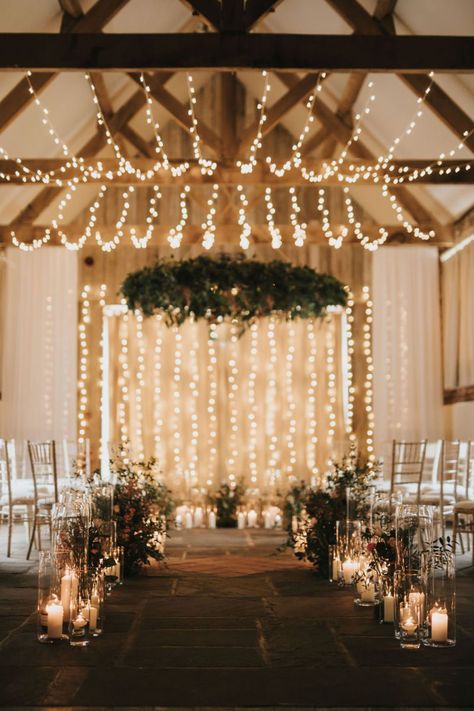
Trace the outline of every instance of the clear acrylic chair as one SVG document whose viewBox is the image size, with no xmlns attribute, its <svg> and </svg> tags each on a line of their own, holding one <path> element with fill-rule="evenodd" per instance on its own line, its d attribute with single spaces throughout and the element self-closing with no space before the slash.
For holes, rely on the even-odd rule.
<svg viewBox="0 0 474 711">
<path fill-rule="evenodd" d="M 447 519 L 453 516 L 455 502 L 456 502 L 458 486 L 461 482 L 460 449 L 460 440 L 448 441 L 443 440 L 441 452 L 441 462 L 439 478 L 432 487 L 430 491 L 421 492 L 420 503 L 434 507 L 434 523 L 440 526 L 441 530 L 441 536 L 445 536 Z"/>
<path fill-rule="evenodd" d="M 391 475 L 390 486 L 390 497 L 397 491 L 402 491 L 404 498 L 411 495 L 414 499 L 414 503 L 419 503 L 421 490 L 421 485 L 426 454 L 427 439 L 419 441 L 393 441 L 392 450 Z"/>
<path fill-rule="evenodd" d="M 58 480 L 56 450 L 56 444 L 54 440 L 40 442 L 34 442 L 28 441 L 28 450 L 33 482 L 34 499 L 33 522 L 27 557 L 29 559 L 37 530 L 38 533 L 38 549 L 41 550 L 41 526 L 47 525 L 51 532 L 51 513 L 52 507 L 58 500 Z"/>
<path fill-rule="evenodd" d="M 13 526 L 15 522 L 32 523 L 34 503 L 34 496 L 32 488 L 27 480 L 16 480 L 16 461 L 15 440 L 0 439 L 0 512 L 3 517 L 6 513 L 8 530 L 7 541 L 7 557 L 11 557 Z"/>
</svg>

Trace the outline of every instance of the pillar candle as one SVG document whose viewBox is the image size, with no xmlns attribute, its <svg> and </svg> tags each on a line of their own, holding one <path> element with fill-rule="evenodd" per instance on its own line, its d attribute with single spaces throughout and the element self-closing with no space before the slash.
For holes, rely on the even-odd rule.
<svg viewBox="0 0 474 711">
<path fill-rule="evenodd" d="M 337 557 L 333 559 L 332 564 L 332 579 L 335 581 L 339 580 L 340 575 L 341 571 L 341 563 L 340 559 Z"/>
<path fill-rule="evenodd" d="M 203 518 L 203 511 L 201 507 L 197 507 L 194 512 L 194 527 L 200 527 L 202 526 Z"/>
<path fill-rule="evenodd" d="M 257 515 L 256 511 L 252 509 L 248 513 L 248 527 L 252 528 L 256 527 L 257 521 Z"/>
<path fill-rule="evenodd" d="M 193 525 L 193 521 L 191 512 L 189 511 L 187 511 L 185 517 L 185 525 L 186 529 L 192 529 Z"/>
<path fill-rule="evenodd" d="M 298 531 L 298 520 L 296 515 L 293 515 L 291 524 L 292 532 L 295 533 Z"/>
<path fill-rule="evenodd" d="M 414 617 L 410 614 L 401 624 L 402 629 L 409 635 L 413 635 L 416 630 L 417 630 L 418 626 L 418 625 Z"/>
<path fill-rule="evenodd" d="M 244 529 L 245 527 L 245 515 L 243 512 L 239 512 L 238 515 L 237 524 L 238 522 L 238 529 Z"/>
<path fill-rule="evenodd" d="M 209 528 L 216 528 L 216 515 L 214 511 L 211 511 L 209 514 L 209 520 L 208 518 L 209 524 Z"/>
<path fill-rule="evenodd" d="M 348 559 L 343 562 L 342 567 L 344 579 L 345 584 L 350 584 L 352 581 L 354 573 L 357 571 L 357 562 L 350 559 Z"/>
<path fill-rule="evenodd" d="M 390 594 L 383 597 L 383 601 L 384 605 L 384 611 L 383 615 L 384 619 L 384 622 L 394 622 L 394 597 Z"/>
<path fill-rule="evenodd" d="M 59 600 L 49 602 L 46 608 L 47 616 L 47 634 L 50 639 L 60 639 L 62 636 L 62 632 L 64 613 L 63 606 Z"/>
<path fill-rule="evenodd" d="M 363 588 L 361 594 L 361 600 L 364 602 L 374 602 L 375 600 L 375 585 L 372 583 L 368 583 L 367 586 L 363 586 Z"/>
<path fill-rule="evenodd" d="M 98 615 L 98 611 L 97 607 L 91 606 L 89 608 L 89 626 L 91 631 L 92 631 L 96 630 L 97 624 Z"/>
<path fill-rule="evenodd" d="M 448 638 L 448 617 L 447 610 L 444 608 L 433 607 L 431 611 L 431 639 L 435 642 L 447 642 Z"/>
<path fill-rule="evenodd" d="M 72 576 L 72 572 L 67 568 L 64 575 L 61 579 L 60 597 L 63 610 L 64 618 L 65 620 L 69 620 L 70 614 L 71 590 Z"/>
</svg>

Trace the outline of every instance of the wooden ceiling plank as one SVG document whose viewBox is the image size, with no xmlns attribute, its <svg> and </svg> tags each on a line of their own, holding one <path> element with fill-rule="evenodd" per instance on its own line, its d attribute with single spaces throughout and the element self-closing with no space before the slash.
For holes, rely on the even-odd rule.
<svg viewBox="0 0 474 711">
<path fill-rule="evenodd" d="M 472 127 L 472 120 L 449 95 L 444 92 L 439 85 L 433 81 L 430 92 L 426 98 L 426 103 L 440 120 L 460 139 L 464 139 L 464 132 Z M 393 36 L 393 32 L 389 32 L 386 27 L 381 26 L 356 0 L 325 0 L 351 26 L 354 32 L 366 34 L 377 34 L 389 37 Z M 418 96 L 422 96 L 431 80 L 427 74 L 417 73 L 402 73 L 397 76 Z M 466 140 L 466 144 L 474 153 L 474 133 Z"/>
<path fill-rule="evenodd" d="M 293 84 L 288 91 L 269 108 L 267 108 L 266 113 L 267 118 L 262 127 L 262 135 L 266 135 L 296 106 L 309 95 L 316 85 L 318 78 L 318 74 L 309 74 L 304 77 Z M 258 118 L 242 132 L 238 153 L 243 154 L 250 146 L 257 132 L 259 124 Z"/>
<path fill-rule="evenodd" d="M 110 22 L 120 9 L 126 5 L 129 0 L 99 0 L 87 13 L 79 17 L 73 27 L 69 28 L 70 32 L 92 31 L 96 32 L 101 30 Z M 32 102 L 33 98 L 26 79 L 21 79 L 0 102 L 0 132 L 8 127 L 21 112 Z M 32 74 L 31 81 L 36 93 L 40 93 L 54 78 L 57 74 L 49 72 L 37 73 Z"/>
</svg>

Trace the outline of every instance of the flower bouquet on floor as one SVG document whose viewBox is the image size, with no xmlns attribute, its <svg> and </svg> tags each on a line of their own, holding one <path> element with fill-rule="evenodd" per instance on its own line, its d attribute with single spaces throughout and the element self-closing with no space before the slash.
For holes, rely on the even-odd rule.
<svg viewBox="0 0 474 711">
<path fill-rule="evenodd" d="M 208 494 L 208 504 L 216 511 L 217 527 L 228 528 L 233 528 L 237 527 L 237 518 L 239 506 L 241 505 L 245 490 L 243 483 L 239 482 L 234 484 L 222 483 L 218 490 L 212 494 Z"/>
<path fill-rule="evenodd" d="M 343 458 L 342 463 L 334 463 L 332 470 L 327 474 L 325 486 L 317 489 L 304 488 L 297 492 L 304 500 L 303 506 L 304 512 L 299 530 L 289 532 L 289 544 L 294 550 L 296 555 L 309 561 L 313 564 L 317 573 L 326 577 L 329 575 L 330 559 L 330 546 L 338 545 L 337 534 L 337 522 L 357 519 L 362 520 L 366 517 L 369 510 L 369 496 L 371 484 L 377 473 L 377 469 L 371 462 L 363 462 L 353 447 L 349 454 Z"/>
</svg>

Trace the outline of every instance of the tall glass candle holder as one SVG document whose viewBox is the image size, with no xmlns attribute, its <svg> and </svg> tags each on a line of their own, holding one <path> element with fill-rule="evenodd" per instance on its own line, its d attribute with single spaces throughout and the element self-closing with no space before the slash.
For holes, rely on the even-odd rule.
<svg viewBox="0 0 474 711">
<path fill-rule="evenodd" d="M 355 591 L 354 604 L 361 607 L 374 607 L 378 605 L 380 600 L 379 595 L 379 582 L 375 571 L 366 569 L 355 574 L 354 579 L 354 587 Z"/>
<path fill-rule="evenodd" d="M 69 641 L 71 646 L 80 647 L 88 646 L 90 639 L 90 616 L 91 608 L 86 574 L 79 575 L 79 583 L 76 589 L 71 593 L 69 621 Z"/>
<path fill-rule="evenodd" d="M 53 644 L 67 640 L 67 635 L 63 632 L 64 618 L 64 609 L 60 597 L 60 587 L 58 580 L 54 559 L 49 551 L 40 551 L 38 579 L 37 633 L 37 638 L 40 643 Z"/>
<path fill-rule="evenodd" d="M 103 632 L 105 617 L 105 586 L 104 573 L 102 569 L 98 568 L 89 571 L 88 578 L 88 603 L 85 609 L 85 616 L 89 622 L 89 634 L 94 637 L 99 636 Z"/>
<path fill-rule="evenodd" d="M 433 537 L 433 512 L 431 507 L 422 505 L 409 505 L 401 504 L 396 511 L 396 569 L 403 574 L 408 572 L 412 573 L 416 571 L 420 574 L 421 568 L 421 553 L 430 548 Z"/>
<path fill-rule="evenodd" d="M 330 582 L 335 582 L 339 583 L 341 575 L 342 569 L 342 564 L 339 549 L 337 545 L 329 545 L 328 549 L 329 567 L 328 565 L 329 579 Z"/>
<path fill-rule="evenodd" d="M 423 582 L 418 571 L 408 571 L 403 574 L 397 574 L 395 579 L 394 612 L 395 636 L 400 640 L 401 648 L 419 648 L 424 634 L 424 621 L 426 606 L 426 597 Z"/>
<path fill-rule="evenodd" d="M 422 557 L 423 565 L 423 574 L 426 592 L 426 599 L 425 634 L 423 640 L 424 645 L 432 647 L 451 647 L 456 645 L 456 602 L 455 579 L 455 560 L 452 552 L 440 549 L 424 552 Z"/>
</svg>

